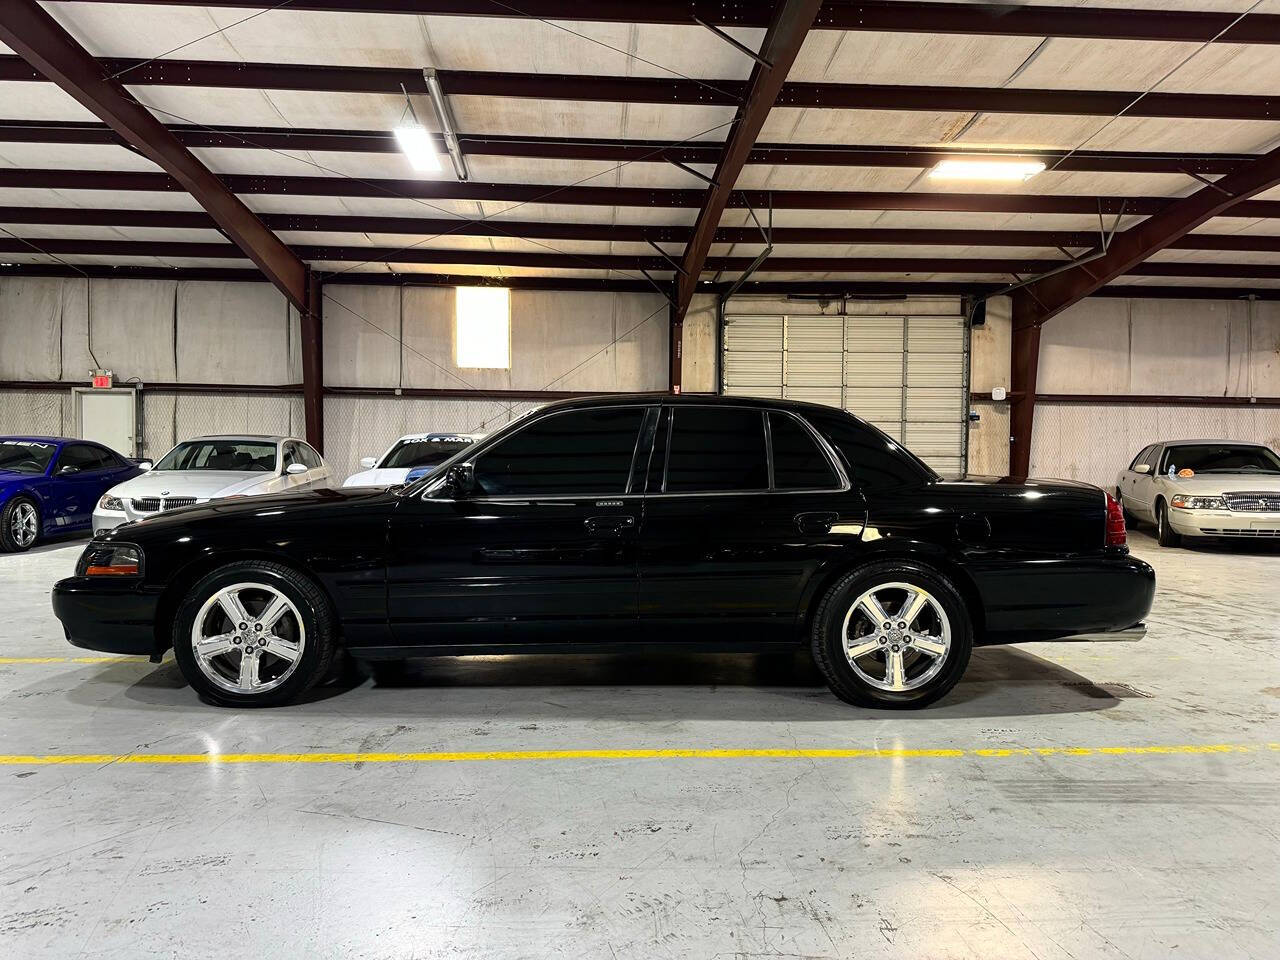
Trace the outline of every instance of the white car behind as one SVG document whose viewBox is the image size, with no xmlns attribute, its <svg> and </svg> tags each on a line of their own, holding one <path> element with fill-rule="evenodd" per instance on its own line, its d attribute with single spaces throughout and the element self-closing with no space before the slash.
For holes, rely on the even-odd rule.
<svg viewBox="0 0 1280 960">
<path fill-rule="evenodd" d="M 478 439 L 475 435 L 444 433 L 418 433 L 400 437 L 381 457 L 364 457 L 359 464 L 365 469 L 352 475 L 345 480 L 343 486 L 388 486 L 406 483 L 433 472 L 435 468 Z"/>
<path fill-rule="evenodd" d="M 165 511 L 227 497 L 259 495 L 330 487 L 332 472 L 319 453 L 303 440 L 290 437 L 243 435 L 199 437 L 179 443 L 142 475 L 111 488 L 94 509 L 92 528 L 95 534 L 128 521 L 141 520 Z"/>
<path fill-rule="evenodd" d="M 1160 546 L 1176 546 L 1184 536 L 1243 538 L 1280 538 L 1280 456 L 1263 444 L 1221 440 L 1186 440 L 1155 443 L 1143 449 L 1117 479 L 1117 497 L 1126 513 L 1138 519 L 1146 519 L 1156 524 Z"/>
</svg>

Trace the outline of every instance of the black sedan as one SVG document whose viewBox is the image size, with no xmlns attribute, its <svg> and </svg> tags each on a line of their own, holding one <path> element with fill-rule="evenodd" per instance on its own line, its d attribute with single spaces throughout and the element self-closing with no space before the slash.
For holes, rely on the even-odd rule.
<svg viewBox="0 0 1280 960">
<path fill-rule="evenodd" d="M 1128 553 L 1120 509 L 1102 489 L 1078 483 L 979 479 L 948 483 L 879 430 L 836 408 L 782 401 L 657 395 L 581 399 L 544 407 L 460 452 L 434 475 L 391 491 L 329 490 L 209 503 L 118 527 L 86 546 L 75 576 L 55 584 L 52 603 L 71 644 L 96 650 L 159 657 L 170 645 L 189 683 L 208 701 L 239 706 L 286 704 L 331 675 L 340 657 L 381 658 L 504 653 L 683 649 L 753 651 L 808 645 L 835 695 L 855 705 L 917 708 L 940 698 L 961 678 L 974 646 L 1110 632 L 1137 633 L 1154 597 L 1154 571 Z"/>
</svg>

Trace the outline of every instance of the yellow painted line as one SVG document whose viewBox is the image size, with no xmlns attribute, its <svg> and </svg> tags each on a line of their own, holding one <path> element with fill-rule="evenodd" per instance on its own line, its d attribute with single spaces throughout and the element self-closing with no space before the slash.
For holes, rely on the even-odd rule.
<svg viewBox="0 0 1280 960">
<path fill-rule="evenodd" d="M 0 765 L 17 766 L 54 765 L 91 765 L 350 764 L 408 764 L 493 761 L 675 759 L 903 759 L 1001 758 L 1031 756 L 1112 756 L 1231 754 L 1249 754 L 1280 751 L 1280 743 L 1261 744 L 1210 744 L 1092 747 L 883 749 L 841 748 L 744 748 L 598 749 L 526 751 L 375 753 L 371 752 L 212 754 L 80 754 L 0 755 Z"/>
<path fill-rule="evenodd" d="M 149 663 L 149 659 L 145 657 L 129 656 L 84 656 L 80 657 L 0 657 L 0 665 L 21 664 L 46 664 L 69 663 L 96 664 L 107 663 Z"/>
</svg>

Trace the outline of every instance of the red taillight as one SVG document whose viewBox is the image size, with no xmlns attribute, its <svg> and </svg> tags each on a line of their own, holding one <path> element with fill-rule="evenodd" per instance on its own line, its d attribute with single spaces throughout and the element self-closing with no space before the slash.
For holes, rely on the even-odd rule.
<svg viewBox="0 0 1280 960">
<path fill-rule="evenodd" d="M 1111 494 L 1106 493 L 1106 523 L 1105 546 L 1124 546 L 1127 541 L 1126 526 L 1121 506 Z"/>
</svg>

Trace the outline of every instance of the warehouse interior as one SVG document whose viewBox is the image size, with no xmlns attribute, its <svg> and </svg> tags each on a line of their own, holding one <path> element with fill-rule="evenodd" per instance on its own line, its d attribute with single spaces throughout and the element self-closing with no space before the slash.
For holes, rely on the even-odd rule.
<svg viewBox="0 0 1280 960">
<path fill-rule="evenodd" d="M 414 431 L 484 435 L 551 401 L 603 393 L 721 394 L 826 403 L 865 418 L 945 477 L 1057 477 L 1116 491 L 1117 476 L 1149 443 L 1200 437 L 1280 446 L 1280 0 L 1098 0 L 977 3 L 943 0 L 572 3 L 565 0 L 9 0 L 0 20 L 0 436 L 82 437 L 81 395 L 99 373 L 134 405 L 129 458 L 153 460 L 192 436 L 249 433 L 306 439 L 340 481 Z M 52 582 L 71 573 L 87 539 L 56 538 L 0 559 L 8 616 L 1 630 L 0 953 L 14 957 L 979 957 L 1274 956 L 1280 933 L 1270 815 L 1280 754 L 1275 542 L 1158 546 L 1152 525 L 1129 522 L 1129 548 L 1155 567 L 1159 585 L 1143 642 L 982 647 L 964 681 L 937 706 L 913 715 L 848 708 L 825 691 L 807 655 L 614 655 L 454 658 L 363 668 L 295 709 L 231 712 L 197 701 L 170 659 L 94 656 L 68 645 L 48 603 Z M 474 366 L 458 354 L 473 291 L 499 296 L 504 359 Z M 146 762 L 170 754 L 265 758 L 241 764 Z M 396 128 L 419 131 L 434 169 L 422 169 Z"/>
</svg>

